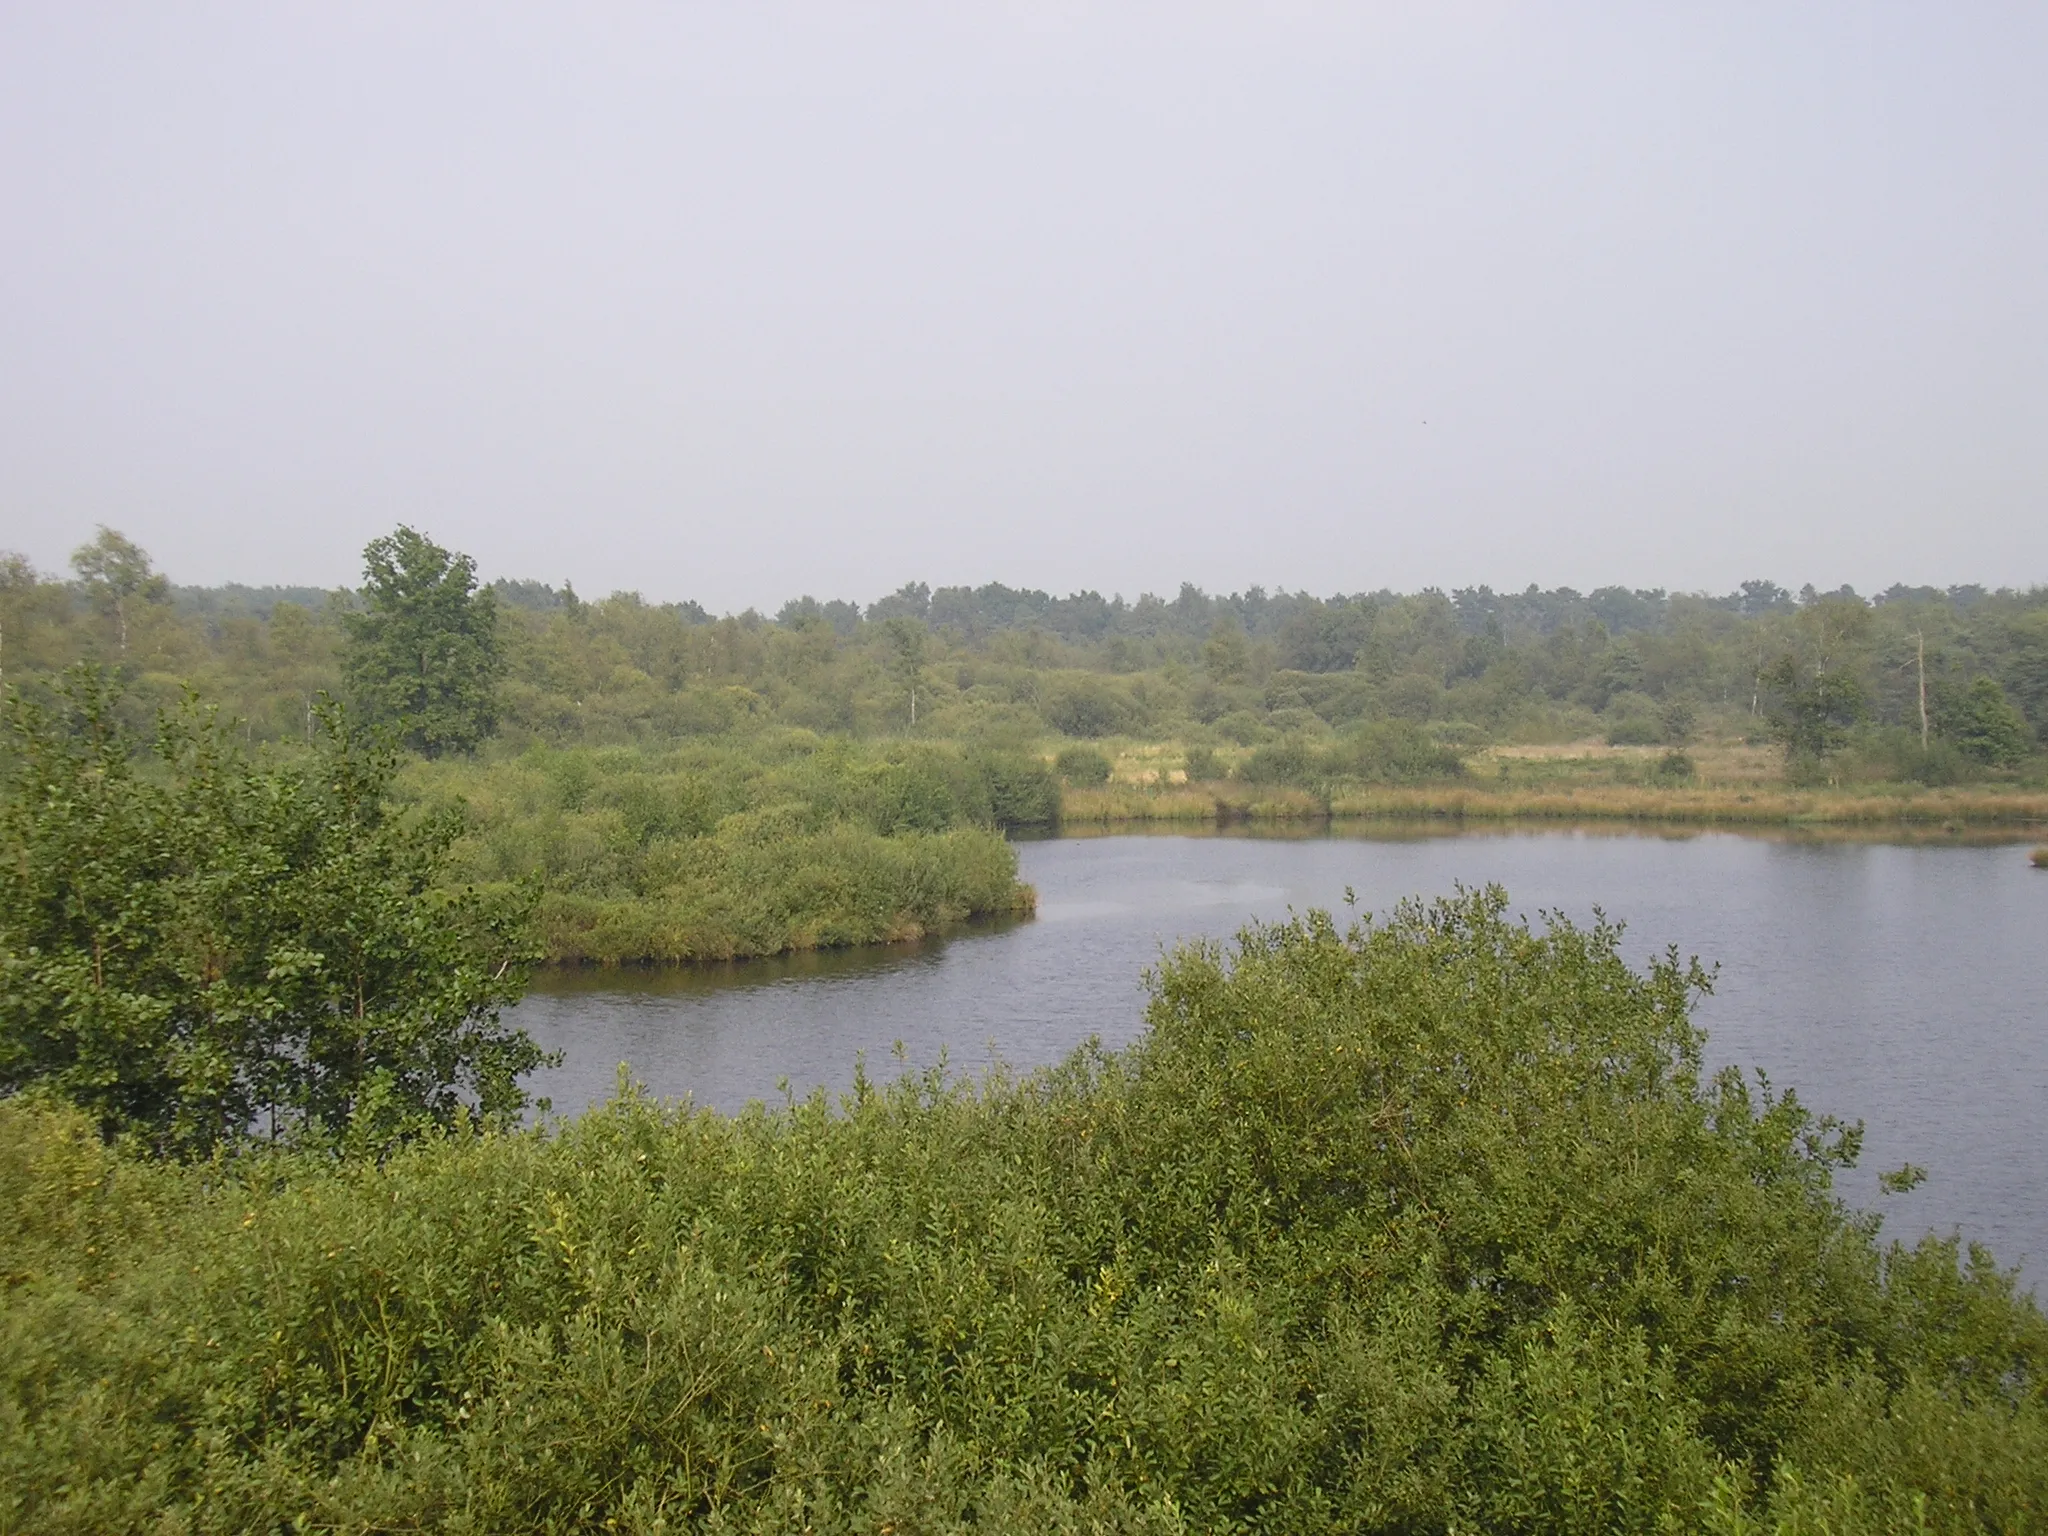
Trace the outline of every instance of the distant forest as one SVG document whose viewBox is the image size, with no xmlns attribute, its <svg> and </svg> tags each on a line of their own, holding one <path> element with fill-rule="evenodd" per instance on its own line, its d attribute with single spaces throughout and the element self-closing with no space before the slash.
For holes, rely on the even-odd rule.
<svg viewBox="0 0 2048 1536">
<path fill-rule="evenodd" d="M 492 725 L 503 746 L 635 744 L 780 726 L 860 736 L 926 736 L 1019 745 L 1046 737 L 1139 737 L 1246 746 L 1339 734 L 1366 721 L 1410 721 L 1450 748 L 1599 738 L 1618 744 L 1682 743 L 1704 733 L 1784 743 L 1789 758 L 1821 763 L 1854 754 L 1858 776 L 1948 782 L 1960 777 L 2036 776 L 2048 727 L 2048 591 L 1896 585 L 1874 596 L 1754 581 L 1724 596 L 1614 587 L 1315 595 L 1249 589 L 1218 595 L 1184 584 L 1173 598 L 909 584 L 871 604 L 798 596 L 775 613 L 713 616 L 695 602 L 652 603 L 631 592 L 587 601 L 566 585 L 504 580 L 488 586 L 503 662 Z M 103 534 L 60 580 L 9 556 L 0 572 L 0 674 L 13 683 L 89 658 L 119 666 L 137 700 L 166 703 L 188 683 L 242 721 L 251 740 L 305 736 L 320 693 L 346 694 L 340 658 L 352 591 L 171 585 L 119 534 Z"/>
</svg>

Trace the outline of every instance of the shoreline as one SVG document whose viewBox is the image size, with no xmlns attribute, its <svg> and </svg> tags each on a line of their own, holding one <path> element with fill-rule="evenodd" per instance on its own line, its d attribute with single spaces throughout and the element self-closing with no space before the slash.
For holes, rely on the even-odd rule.
<svg viewBox="0 0 2048 1536">
<path fill-rule="evenodd" d="M 1520 822 L 1609 821 L 1711 826 L 2003 827 L 2018 830 L 2048 825 L 2048 791 L 1967 789 L 1835 789 L 1588 786 L 1506 790 L 1450 785 L 1351 789 L 1326 797 L 1280 786 L 1204 785 L 1155 788 L 1131 785 L 1066 789 L 1062 802 L 1062 827 L 1107 826 L 1153 823 L 1216 824 L 1389 820 L 1512 823 Z"/>
</svg>

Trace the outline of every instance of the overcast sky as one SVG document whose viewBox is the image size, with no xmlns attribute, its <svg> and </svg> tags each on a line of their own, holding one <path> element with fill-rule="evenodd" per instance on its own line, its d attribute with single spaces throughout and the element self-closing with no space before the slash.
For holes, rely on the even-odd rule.
<svg viewBox="0 0 2048 1536">
<path fill-rule="evenodd" d="M 129 532 L 178 581 L 353 583 L 363 542 L 403 520 L 477 556 L 484 571 L 737 608 L 803 593 L 870 598 L 907 580 L 1148 590 L 1621 583 L 1722 591 L 1759 574 L 1794 585 L 2048 581 L 2048 5 L 2027 3 L 1195 4 L 325 4 L 12 0 L 0 16 L 0 541 L 54 571 L 100 521 Z"/>
</svg>

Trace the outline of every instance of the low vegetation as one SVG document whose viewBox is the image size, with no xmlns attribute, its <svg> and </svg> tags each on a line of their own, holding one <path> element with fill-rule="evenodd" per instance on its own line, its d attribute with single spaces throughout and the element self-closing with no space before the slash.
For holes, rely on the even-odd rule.
<svg viewBox="0 0 2048 1536">
<path fill-rule="evenodd" d="M 367 549 L 364 587 L 353 591 L 171 587 L 130 542 L 106 530 L 74 559 L 77 581 L 51 580 L 17 557 L 0 558 L 0 663 L 10 681 L 49 675 L 82 658 L 119 668 L 144 703 L 167 703 L 190 681 L 261 739 L 301 738 L 323 688 L 431 756 L 480 747 L 652 745 L 794 728 L 856 738 L 911 737 L 1040 751 L 1123 738 L 1178 742 L 1198 755 L 1188 776 L 1212 779 L 1199 753 L 1267 753 L 1259 770 L 1291 783 L 1304 776 L 1403 780 L 1455 772 L 1446 756 L 1580 741 L 1680 758 L 1741 743 L 1770 748 L 1777 777 L 1803 789 L 1874 784 L 2048 786 L 2048 592 L 1896 586 L 1874 597 L 1750 582 L 1726 595 L 1616 589 L 1312 594 L 1262 591 L 1123 598 L 913 584 L 869 604 L 796 598 L 774 615 L 712 616 L 692 602 L 653 603 L 627 592 L 593 602 L 539 582 L 476 584 L 471 561 L 402 528 Z"/>
<path fill-rule="evenodd" d="M 542 1053 L 498 1016 L 536 962 L 699 960 L 892 939 L 1031 904 L 1004 832 L 1030 826 L 1389 815 L 1972 823 L 2048 812 L 2048 594 L 1894 589 L 1880 601 L 1749 584 L 1726 599 L 1618 591 L 1141 599 L 910 587 L 867 608 L 801 599 L 770 620 L 515 583 L 478 587 L 471 562 L 404 528 L 371 546 L 361 594 L 173 590 L 132 543 L 104 529 L 64 584 L 0 560 L 0 658 L 9 692 L 0 804 L 0 1531 L 388 1531 L 2025 1531 L 2048 1514 L 2048 1323 L 1988 1254 L 1940 1242 L 1890 1249 L 1831 1190 L 1859 1135 L 1731 1072 L 1705 1078 L 1689 1007 L 1708 977 L 1675 957 L 1632 971 L 1611 928 L 1518 925 L 1491 891 L 1340 929 L 1321 913 L 1164 961 L 1141 1042 L 1020 1080 L 922 1078 L 730 1117 L 640 1099 L 533 1125 L 521 1081 Z"/>
<path fill-rule="evenodd" d="M 450 1531 L 2021 1531 L 2048 1512 L 2048 1323 L 1985 1254 L 1936 1241 L 1888 1252 L 1830 1190 L 1857 1134 L 1730 1072 L 1706 1078 L 1688 1004 L 1707 978 L 1674 958 L 1632 971 L 1609 928 L 1529 930 L 1487 892 L 1340 930 L 1321 914 L 1172 955 L 1155 978 L 1148 1036 L 1123 1054 L 1080 1053 L 1055 1072 L 970 1086 L 926 1078 L 729 1118 L 630 1098 L 550 1130 L 434 1132 L 377 1160 L 286 1153 L 198 1167 L 141 1163 L 103 1146 L 89 1122 L 30 1097 L 0 1105 L 0 1527 L 47 1532 Z"/>
<path fill-rule="evenodd" d="M 1017 880 L 1017 860 L 1002 831 L 1054 823 L 1058 815 L 1058 784 L 1044 764 L 1024 754 L 917 743 L 861 745 L 787 730 L 719 743 L 685 743 L 665 752 L 634 748 L 546 750 L 485 764 L 454 760 L 417 764 L 401 786 L 426 804 L 461 808 L 469 831 L 452 849 L 448 877 L 491 892 L 533 877 L 541 882 L 538 917 L 544 954 L 555 963 L 665 962 L 721 959 L 912 938 L 971 918 L 1030 910 L 1033 897 Z"/>
</svg>

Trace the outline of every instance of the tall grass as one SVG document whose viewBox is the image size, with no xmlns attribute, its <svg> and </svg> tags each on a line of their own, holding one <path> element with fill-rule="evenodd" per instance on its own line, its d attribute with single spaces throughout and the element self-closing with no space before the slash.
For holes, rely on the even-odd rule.
<svg viewBox="0 0 2048 1536">
<path fill-rule="evenodd" d="M 1080 825 L 1125 822 L 1215 822 L 1220 821 L 1314 819 L 1328 815 L 1328 803 L 1311 792 L 1284 786 L 1219 783 L 1158 786 L 1114 784 L 1097 788 L 1069 786 L 1062 795 L 1061 823 Z"/>
<path fill-rule="evenodd" d="M 730 1118 L 628 1098 L 552 1131 L 435 1137 L 375 1162 L 284 1159 L 181 1169 L 125 1162 L 65 1114 L 17 1101 L 0 1105 L 0 1529 L 54 1533 L 324 1531 L 1096 1532 L 2030 1530 L 2048 1509 L 2048 1324 L 1987 1257 L 1938 1242 L 1885 1254 L 1829 1189 L 1851 1146 L 1838 1129 L 1730 1074 L 1706 1081 L 1686 1006 L 1703 977 L 1673 962 L 1632 973 L 1611 929 L 1528 931 L 1488 894 L 1341 933 L 1319 916 L 1171 958 L 1156 981 L 1149 1036 L 1124 1054 L 1081 1053 L 1054 1073 L 963 1088 L 930 1077 Z"/>
<path fill-rule="evenodd" d="M 1879 824 L 1883 823 L 2017 825 L 2048 821 L 2048 794 L 1984 789 L 1865 788 L 1830 790 L 1685 786 L 1588 785 L 1545 789 L 1490 789 L 1478 787 L 1374 787 L 1347 791 L 1332 797 L 1332 814 L 1357 817 L 1439 816 L 1486 820 L 1631 819 L 1722 824 Z"/>
<path fill-rule="evenodd" d="M 1115 784 L 1096 789 L 1067 788 L 1062 797 L 1062 819 L 1066 823 L 1102 825 L 1164 821 L 1194 822 L 1279 821 L 1317 818 L 1466 819 L 1482 821 L 1633 820 L 1716 825 L 1916 825 L 2027 826 L 2048 822 L 2048 794 L 1985 788 L 1924 789 L 1903 787 L 1809 790 L 1759 786 L 1645 785 L 1589 782 L 1537 788 L 1496 788 L 1469 782 L 1439 785 L 1331 785 L 1325 793 L 1233 782 L 1162 787 Z"/>
</svg>

